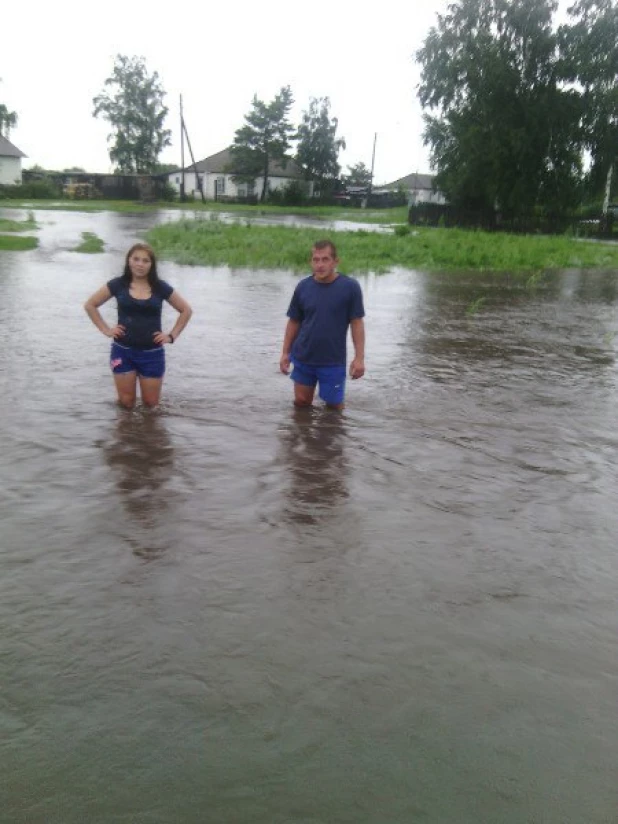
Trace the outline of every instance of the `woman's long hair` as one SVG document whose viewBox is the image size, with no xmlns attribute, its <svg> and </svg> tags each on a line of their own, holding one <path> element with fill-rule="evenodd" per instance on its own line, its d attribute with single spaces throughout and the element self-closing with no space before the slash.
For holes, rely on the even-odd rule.
<svg viewBox="0 0 618 824">
<path fill-rule="evenodd" d="M 125 261 L 124 271 L 122 277 L 128 287 L 132 281 L 132 276 L 129 264 L 129 259 L 135 251 L 144 251 L 150 258 L 151 262 L 151 266 L 147 276 L 147 279 L 153 293 L 159 281 L 156 258 L 154 251 L 150 245 L 142 242 L 137 242 L 128 250 Z"/>
</svg>

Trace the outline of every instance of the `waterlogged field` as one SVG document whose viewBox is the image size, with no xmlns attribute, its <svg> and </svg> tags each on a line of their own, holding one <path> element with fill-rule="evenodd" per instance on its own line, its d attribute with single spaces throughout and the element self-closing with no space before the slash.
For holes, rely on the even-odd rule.
<svg viewBox="0 0 618 824">
<path fill-rule="evenodd" d="M 30 236 L 25 237 L 18 234 L 21 233 L 36 230 L 38 225 L 32 212 L 28 212 L 26 219 L 0 218 L 0 251 L 25 251 L 35 248 L 38 244 L 37 238 Z"/>
<path fill-rule="evenodd" d="M 7 218 L 0 218 L 0 232 L 17 233 L 34 230 L 37 228 L 37 223 L 32 212 L 29 212 L 27 217 L 23 220 L 19 220 Z"/>
<path fill-rule="evenodd" d="M 366 272 L 384 272 L 395 267 L 430 270 L 460 270 L 475 269 L 517 272 L 552 269 L 585 268 L 618 268 L 618 246 L 588 242 L 565 236 L 534 236 L 451 229 L 410 229 L 406 226 L 397 226 L 391 232 L 347 231 L 330 231 L 326 233 L 337 245 L 343 271 Z M 253 225 L 246 223 L 227 224 L 215 219 L 173 221 L 153 228 L 147 237 L 161 256 L 181 264 L 292 269 L 298 271 L 306 270 L 309 250 L 321 233 L 317 229 Z"/>
<path fill-rule="evenodd" d="M 74 200 L 62 199 L 56 200 L 30 199 L 25 201 L 11 200 L 0 200 L 0 208 L 19 209 L 58 210 L 91 212 L 106 211 L 134 213 L 153 212 L 170 209 L 189 212 L 226 213 L 235 213 L 248 216 L 259 216 L 264 215 L 279 216 L 294 215 L 317 219 L 349 221 L 361 223 L 378 224 L 405 223 L 407 219 L 407 207 L 380 209 L 343 208 L 338 206 L 310 206 L 304 207 L 277 206 L 265 204 L 256 205 L 192 201 L 183 203 L 171 202 L 142 203 L 135 201 L 93 200 Z"/>
<path fill-rule="evenodd" d="M 107 213 L 37 214 L 39 249 L 29 254 L 0 254 L 0 416 L 4 433 L 0 477 L 0 605 L 2 688 L 0 703 L 1 824 L 319 824 L 615 824 L 618 759 L 616 585 L 618 406 L 618 269 L 496 272 L 394 270 L 383 275 L 359 274 L 367 312 L 367 375 L 348 384 L 346 411 L 292 408 L 292 382 L 277 369 L 286 311 L 298 274 L 280 269 L 192 267 L 164 261 L 159 272 L 193 305 L 194 317 L 176 345 L 169 347 L 161 410 L 124 413 L 115 408 L 108 345 L 82 311 L 84 299 L 122 269 L 127 248 L 169 215 Z M 398 236 L 359 236 L 368 257 L 387 240 L 394 249 L 441 234 Z M 71 253 L 86 231 L 105 241 L 105 253 L 86 257 Z M 297 240 L 303 260 L 316 231 L 298 235 L 292 228 L 280 236 Z M 111 301 L 101 311 L 112 322 L 116 311 Z M 240 225 L 246 237 L 270 236 Z"/>
</svg>

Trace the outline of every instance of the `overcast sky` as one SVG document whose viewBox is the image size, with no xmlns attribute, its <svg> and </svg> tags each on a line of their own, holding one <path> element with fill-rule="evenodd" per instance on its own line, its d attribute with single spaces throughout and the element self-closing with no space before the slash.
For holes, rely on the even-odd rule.
<svg viewBox="0 0 618 824">
<path fill-rule="evenodd" d="M 297 125 L 311 97 L 328 96 L 348 148 L 339 156 L 343 167 L 362 161 L 370 168 L 374 136 L 376 132 L 375 183 L 389 182 L 410 173 L 429 171 L 428 153 L 422 142 L 422 118 L 415 91 L 420 76 L 413 55 L 436 20 L 436 14 L 446 8 L 447 0 L 381 0 L 370 5 L 350 0 L 313 0 L 307 4 L 270 0 L 235 0 L 162 4 L 140 0 L 108 0 L 104 3 L 63 0 L 35 0 L 23 6 L 10 1 L 0 14 L 3 32 L 0 43 L 0 100 L 19 115 L 18 127 L 11 132 L 11 141 L 27 154 L 24 168 L 37 164 L 55 170 L 77 165 L 91 171 L 112 171 L 107 152 L 108 124 L 92 117 L 92 101 L 112 71 L 115 54 L 145 56 L 149 71 L 158 71 L 166 96 L 173 144 L 162 153 L 161 162 L 180 163 L 179 94 L 183 94 L 185 120 L 197 160 L 228 147 L 251 106 L 253 95 L 269 101 L 283 85 L 290 85 L 295 98 L 291 120 Z"/>
</svg>

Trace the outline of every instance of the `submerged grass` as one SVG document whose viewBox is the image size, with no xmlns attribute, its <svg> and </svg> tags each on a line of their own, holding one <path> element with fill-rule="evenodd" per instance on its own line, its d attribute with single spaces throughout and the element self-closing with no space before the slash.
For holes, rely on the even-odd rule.
<svg viewBox="0 0 618 824">
<path fill-rule="evenodd" d="M 450 270 L 539 271 L 558 268 L 618 268 L 618 246 L 580 241 L 564 236 L 531 236 L 452 229 L 418 229 L 408 234 L 368 232 L 363 230 L 339 232 L 287 227 L 270 227 L 197 219 L 167 223 L 150 230 L 147 237 L 162 257 L 184 264 L 199 265 L 225 265 L 236 267 L 290 269 L 296 271 L 307 271 L 311 246 L 319 238 L 327 234 L 337 244 L 343 272 L 383 272 L 395 267 L 431 270 Z"/>
<path fill-rule="evenodd" d="M 17 220 L 2 218 L 0 218 L 0 232 L 11 232 L 16 233 L 30 231 L 34 230 L 38 227 L 32 212 L 28 212 L 28 217 L 24 220 Z"/>
<path fill-rule="evenodd" d="M 38 244 L 38 238 L 30 236 L 8 235 L 0 235 L 0 251 L 23 251 L 36 248 Z"/>
<path fill-rule="evenodd" d="M 94 233 L 90 232 L 81 232 L 82 242 L 72 251 L 83 253 L 87 253 L 92 254 L 104 252 L 104 241 Z"/>
</svg>

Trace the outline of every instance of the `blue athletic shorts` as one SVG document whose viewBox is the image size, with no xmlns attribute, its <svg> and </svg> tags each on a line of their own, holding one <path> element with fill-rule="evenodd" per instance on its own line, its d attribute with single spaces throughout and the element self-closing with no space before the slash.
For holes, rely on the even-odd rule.
<svg viewBox="0 0 618 824">
<path fill-rule="evenodd" d="M 302 385 L 314 387 L 319 383 L 319 397 L 326 403 L 330 405 L 338 405 L 344 402 L 346 375 L 346 365 L 326 366 L 313 366 L 294 360 L 291 376 L 292 380 Z"/>
<path fill-rule="evenodd" d="M 165 371 L 165 354 L 163 345 L 154 349 L 144 350 L 123 346 L 114 341 L 111 348 L 110 365 L 114 374 L 121 374 L 135 372 L 140 376 L 146 378 L 162 378 Z"/>
</svg>

